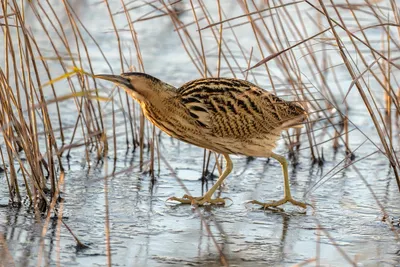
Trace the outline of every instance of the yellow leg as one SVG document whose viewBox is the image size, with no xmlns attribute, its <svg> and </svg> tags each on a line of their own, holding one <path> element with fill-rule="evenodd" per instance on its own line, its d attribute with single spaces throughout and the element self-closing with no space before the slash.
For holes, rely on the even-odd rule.
<svg viewBox="0 0 400 267">
<path fill-rule="evenodd" d="M 187 204 L 198 205 L 200 206 L 206 204 L 219 204 L 223 205 L 225 204 L 225 200 L 221 198 L 211 199 L 212 196 L 232 170 L 233 166 L 232 162 L 228 154 L 224 154 L 225 159 L 227 163 L 225 169 L 222 174 L 217 181 L 212 187 L 212 188 L 205 193 L 202 197 L 193 197 L 188 195 L 184 195 L 182 198 L 172 197 L 167 200 L 177 201 L 183 204 Z"/>
<path fill-rule="evenodd" d="M 255 204 L 257 204 L 263 206 L 264 208 L 277 207 L 288 202 L 292 203 L 294 205 L 301 207 L 305 209 L 308 204 L 300 202 L 297 201 L 293 199 L 291 195 L 290 188 L 288 170 L 288 164 L 285 158 L 286 157 L 284 157 L 274 153 L 270 156 L 280 162 L 282 168 L 284 179 L 284 198 L 280 200 L 271 202 L 272 203 L 263 203 L 256 200 L 251 201 L 250 203 Z"/>
</svg>

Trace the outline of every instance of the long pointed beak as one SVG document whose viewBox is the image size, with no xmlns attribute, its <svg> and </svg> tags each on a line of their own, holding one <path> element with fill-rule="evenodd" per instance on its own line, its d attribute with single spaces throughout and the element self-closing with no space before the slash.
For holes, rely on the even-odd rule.
<svg viewBox="0 0 400 267">
<path fill-rule="evenodd" d="M 124 87 L 128 88 L 132 89 L 132 85 L 130 82 L 130 80 L 119 75 L 101 74 L 97 74 L 99 75 L 94 75 L 95 78 L 98 78 L 110 81 L 115 83 L 119 85 L 126 86 Z"/>
</svg>

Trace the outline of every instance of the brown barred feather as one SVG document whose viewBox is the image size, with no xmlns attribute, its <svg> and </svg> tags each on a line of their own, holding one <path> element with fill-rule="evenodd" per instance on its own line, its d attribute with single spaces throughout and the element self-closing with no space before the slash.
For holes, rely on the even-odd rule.
<svg viewBox="0 0 400 267">
<path fill-rule="evenodd" d="M 145 115 L 152 123 L 171 136 L 181 140 L 219 153 L 230 154 L 241 154 L 251 156 L 269 156 L 282 130 L 299 125 L 306 117 L 306 111 L 297 103 L 286 101 L 265 90 L 247 81 L 229 78 L 206 78 L 194 80 L 186 83 L 177 89 L 149 75 L 141 75 L 134 73 L 128 73 L 117 77 L 118 82 L 125 85 L 125 90 L 140 103 Z"/>
</svg>

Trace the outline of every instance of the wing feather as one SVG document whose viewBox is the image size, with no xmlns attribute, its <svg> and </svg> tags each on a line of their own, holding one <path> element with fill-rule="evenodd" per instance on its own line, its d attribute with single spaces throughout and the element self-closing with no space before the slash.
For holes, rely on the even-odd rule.
<svg viewBox="0 0 400 267">
<path fill-rule="evenodd" d="M 302 121 L 305 117 L 305 111 L 301 106 L 293 102 L 288 102 L 261 88 L 249 82 L 237 79 L 213 78 L 195 80 L 184 85 L 178 89 L 181 99 L 181 103 L 185 106 L 188 113 L 192 118 L 194 123 L 203 128 L 209 134 L 219 137 L 235 138 L 240 139 L 257 138 L 257 136 L 272 134 L 287 128 L 292 127 Z"/>
</svg>

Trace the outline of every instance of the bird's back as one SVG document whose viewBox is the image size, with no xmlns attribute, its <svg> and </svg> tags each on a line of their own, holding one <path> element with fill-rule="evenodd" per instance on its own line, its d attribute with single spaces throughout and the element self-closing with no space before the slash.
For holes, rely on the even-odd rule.
<svg viewBox="0 0 400 267">
<path fill-rule="evenodd" d="M 221 149 L 212 149 L 218 152 L 241 154 L 256 156 L 266 156 L 260 155 L 262 147 L 266 150 L 271 149 L 275 146 L 275 142 L 281 131 L 303 121 L 306 115 L 305 111 L 301 106 L 294 102 L 290 102 L 283 100 L 251 83 L 243 80 L 224 78 L 205 78 L 188 82 L 178 89 L 178 96 L 182 104 L 186 109 L 193 121 L 198 127 L 203 129 L 204 137 L 207 141 L 209 146 L 224 147 L 225 151 Z M 245 146 L 249 149 L 246 153 Z"/>
<path fill-rule="evenodd" d="M 292 126 L 292 121 L 306 116 L 303 108 L 295 102 L 286 101 L 263 89 L 249 82 L 237 79 L 219 78 L 205 78 L 188 82 L 178 89 L 178 94 L 182 103 L 184 104 L 193 117 L 201 126 L 208 127 L 216 136 L 225 137 L 232 137 L 240 139 L 253 137 L 262 134 L 267 134 L 276 129 L 283 129 Z"/>
</svg>

